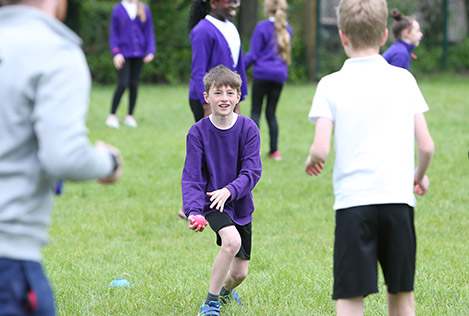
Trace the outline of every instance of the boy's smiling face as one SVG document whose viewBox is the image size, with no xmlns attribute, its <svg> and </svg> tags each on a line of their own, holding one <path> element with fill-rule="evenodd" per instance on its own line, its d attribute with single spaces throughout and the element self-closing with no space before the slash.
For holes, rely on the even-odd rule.
<svg viewBox="0 0 469 316">
<path fill-rule="evenodd" d="M 234 111 L 235 106 L 239 103 L 241 96 L 237 89 L 227 86 L 215 87 L 213 84 L 208 93 L 204 91 L 204 96 L 205 100 L 211 107 L 213 115 L 218 116 L 224 116 L 231 115 Z"/>
</svg>

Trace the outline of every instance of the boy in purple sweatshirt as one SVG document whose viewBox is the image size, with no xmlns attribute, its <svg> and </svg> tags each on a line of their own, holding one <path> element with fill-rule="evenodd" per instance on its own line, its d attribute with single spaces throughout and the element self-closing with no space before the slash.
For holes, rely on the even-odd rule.
<svg viewBox="0 0 469 316">
<path fill-rule="evenodd" d="M 203 226 L 198 225 L 195 219 L 204 216 L 217 236 L 217 244 L 222 247 L 214 260 L 207 299 L 200 308 L 199 315 L 220 315 L 220 303 L 242 302 L 234 290 L 247 277 L 251 246 L 251 224 L 254 205 L 251 192 L 260 178 L 262 169 L 260 154 L 260 139 L 258 127 L 250 118 L 234 113 L 234 108 L 241 98 L 240 89 L 242 81 L 240 76 L 224 66 L 220 65 L 208 71 L 204 78 L 205 91 L 204 98 L 211 108 L 212 114 L 196 123 L 190 129 L 187 136 L 187 153 L 181 181 L 184 212 L 189 221 L 189 228 L 197 232 L 203 230 Z"/>
</svg>

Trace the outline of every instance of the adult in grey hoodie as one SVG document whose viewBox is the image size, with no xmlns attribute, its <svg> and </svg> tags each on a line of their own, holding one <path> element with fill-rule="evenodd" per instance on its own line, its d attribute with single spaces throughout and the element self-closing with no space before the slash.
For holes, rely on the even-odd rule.
<svg viewBox="0 0 469 316">
<path fill-rule="evenodd" d="M 98 179 L 106 183 L 115 182 L 121 175 L 120 155 L 117 149 L 99 141 L 94 147 L 89 142 L 85 124 L 91 81 L 89 71 L 79 37 L 58 20 L 65 16 L 67 0 L 0 0 L 3 5 L 0 9 L 0 315 L 30 315 L 28 310 L 33 311 L 32 315 L 55 315 L 52 291 L 41 269 L 41 249 L 47 241 L 53 197 L 53 185 L 58 180 L 80 181 Z"/>
</svg>

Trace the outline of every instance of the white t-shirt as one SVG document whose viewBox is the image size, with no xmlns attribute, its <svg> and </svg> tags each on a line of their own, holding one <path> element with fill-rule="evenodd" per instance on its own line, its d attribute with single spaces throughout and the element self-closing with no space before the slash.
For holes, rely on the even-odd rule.
<svg viewBox="0 0 469 316">
<path fill-rule="evenodd" d="M 333 180 L 335 199 L 334 210 L 357 206 L 375 204 L 404 203 L 415 207 L 413 191 L 415 151 L 414 146 L 414 115 L 428 111 L 428 107 L 413 76 L 407 70 L 389 65 L 380 54 L 368 57 L 347 59 L 341 70 L 322 78 L 318 84 L 309 115 L 310 119 L 314 124 L 320 116 L 334 121 L 334 140 L 335 158 Z"/>
<path fill-rule="evenodd" d="M 233 118 L 232 122 L 229 127 L 223 128 L 219 127 L 214 123 L 213 118 L 213 114 L 210 114 L 209 117 L 210 120 L 213 125 L 218 129 L 223 130 L 227 130 L 233 127 L 235 124 L 238 118 L 238 114 L 237 113 L 233 113 Z"/>
<path fill-rule="evenodd" d="M 137 5 L 136 3 L 132 3 L 122 0 L 124 1 L 121 1 L 122 4 L 125 9 L 131 20 L 133 20 L 136 18 L 137 14 Z"/>
<path fill-rule="evenodd" d="M 217 19 L 209 15 L 208 14 L 205 18 L 209 21 L 221 32 L 228 44 L 230 48 L 233 60 L 233 67 L 236 68 L 238 61 L 240 52 L 241 44 L 239 33 L 236 27 L 232 22 L 227 20 L 223 21 Z"/>
</svg>

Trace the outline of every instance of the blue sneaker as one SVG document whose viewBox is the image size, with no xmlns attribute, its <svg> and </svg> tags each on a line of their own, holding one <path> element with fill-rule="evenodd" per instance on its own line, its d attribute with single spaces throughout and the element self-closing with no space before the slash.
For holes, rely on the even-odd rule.
<svg viewBox="0 0 469 316">
<path fill-rule="evenodd" d="M 220 301 L 221 305 L 226 305 L 232 303 L 232 302 L 240 305 L 243 306 L 243 302 L 242 304 L 243 299 L 233 290 L 232 291 L 230 294 L 224 296 L 220 296 Z"/>
<path fill-rule="evenodd" d="M 219 316 L 220 314 L 220 303 L 216 301 L 210 301 L 208 302 L 209 303 L 205 302 L 201 305 L 200 310 L 198 314 L 198 316 Z"/>
</svg>

